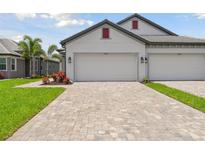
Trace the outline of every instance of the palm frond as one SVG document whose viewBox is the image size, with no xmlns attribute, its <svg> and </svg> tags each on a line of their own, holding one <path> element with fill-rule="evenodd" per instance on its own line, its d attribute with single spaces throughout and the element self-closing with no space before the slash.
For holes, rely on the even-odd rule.
<svg viewBox="0 0 205 154">
<path fill-rule="evenodd" d="M 40 56 L 42 53 L 42 49 L 41 44 L 40 44 L 37 42 L 35 42 L 32 48 L 33 50 L 33 55 L 36 56 Z"/>
<path fill-rule="evenodd" d="M 31 43 L 33 40 L 30 36 L 26 35 L 25 34 L 23 39 L 24 41 L 29 40 Z"/>
<path fill-rule="evenodd" d="M 48 47 L 48 51 L 47 51 L 49 56 L 51 56 L 54 51 L 57 50 L 57 46 L 53 44 Z"/>
<path fill-rule="evenodd" d="M 30 57 L 30 50 L 28 45 L 27 42 L 23 41 L 20 41 L 18 47 L 19 45 L 19 47 L 22 51 L 22 56 L 25 58 L 29 59 Z"/>
<path fill-rule="evenodd" d="M 62 61 L 62 56 L 60 54 L 54 53 L 56 54 L 52 54 L 52 58 L 55 59 L 59 59 L 57 60 Z"/>
<path fill-rule="evenodd" d="M 34 42 L 42 43 L 42 40 L 39 38 L 34 38 L 33 42 L 36 43 Z"/>
</svg>

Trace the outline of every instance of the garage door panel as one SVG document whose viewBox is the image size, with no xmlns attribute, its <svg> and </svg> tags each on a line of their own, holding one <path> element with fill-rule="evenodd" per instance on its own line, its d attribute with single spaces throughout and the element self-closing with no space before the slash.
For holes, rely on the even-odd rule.
<svg viewBox="0 0 205 154">
<path fill-rule="evenodd" d="M 137 79 L 137 55 L 135 54 L 76 54 L 75 57 L 75 80 L 78 81 L 136 81 Z"/>
<path fill-rule="evenodd" d="M 149 56 L 149 76 L 150 80 L 204 80 L 205 78 L 205 56 L 201 54 L 202 55 L 196 54 L 180 54 L 182 55 L 174 54 L 153 54 Z"/>
</svg>

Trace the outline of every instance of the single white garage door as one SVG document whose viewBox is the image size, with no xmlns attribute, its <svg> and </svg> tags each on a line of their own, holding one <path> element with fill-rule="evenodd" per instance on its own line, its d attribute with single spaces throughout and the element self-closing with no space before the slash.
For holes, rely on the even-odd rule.
<svg viewBox="0 0 205 154">
<path fill-rule="evenodd" d="M 205 80 L 205 55 L 201 54 L 150 54 L 149 57 L 149 76 L 150 80 Z"/>
<path fill-rule="evenodd" d="M 92 54 L 86 53 L 84 54 L 75 54 L 75 80 L 78 81 L 136 81 L 137 79 L 137 54 L 110 54 L 112 53 L 104 54 Z"/>
</svg>

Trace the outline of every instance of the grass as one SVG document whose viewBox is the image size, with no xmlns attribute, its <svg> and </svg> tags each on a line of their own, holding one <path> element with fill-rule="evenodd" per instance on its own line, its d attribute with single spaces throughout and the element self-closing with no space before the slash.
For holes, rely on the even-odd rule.
<svg viewBox="0 0 205 154">
<path fill-rule="evenodd" d="M 64 91 L 64 88 L 14 88 L 15 86 L 27 83 L 33 82 L 38 80 L 40 79 L 11 79 L 13 80 L 8 80 L 0 81 L 0 140 L 4 140 L 8 138 L 10 136 L 20 127 L 24 124 L 30 119 L 44 108 L 53 100 Z"/>
<path fill-rule="evenodd" d="M 174 88 L 169 87 L 165 85 L 158 83 L 147 83 L 146 85 L 151 88 L 156 90 L 157 91 L 166 95 L 179 101 L 196 109 L 202 112 L 205 112 L 205 99 L 201 97 L 194 95 L 191 94 Z"/>
</svg>

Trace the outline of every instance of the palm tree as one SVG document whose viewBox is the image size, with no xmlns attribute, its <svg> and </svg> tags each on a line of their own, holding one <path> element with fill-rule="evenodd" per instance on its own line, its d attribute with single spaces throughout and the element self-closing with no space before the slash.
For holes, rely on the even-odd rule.
<svg viewBox="0 0 205 154">
<path fill-rule="evenodd" d="M 52 58 L 52 55 L 55 50 L 57 50 L 57 46 L 54 44 L 53 44 L 49 46 L 47 51 L 47 55 L 45 51 L 44 51 L 42 55 L 43 55 L 44 59 L 47 61 L 47 65 L 46 68 L 47 68 L 46 71 L 47 76 L 48 74 L 48 62 L 49 58 Z"/>
<path fill-rule="evenodd" d="M 49 57 L 52 57 L 53 52 L 56 50 L 57 50 L 57 46 L 54 44 L 53 44 L 49 46 L 47 52 Z"/>
<path fill-rule="evenodd" d="M 30 61 L 30 77 L 31 75 L 31 58 L 33 62 L 33 64 L 32 64 L 33 66 L 33 75 L 35 75 L 35 58 L 36 56 L 40 56 L 43 52 L 41 45 L 42 41 L 40 38 L 34 38 L 34 39 L 27 35 L 25 35 L 22 41 L 19 42 L 19 46 L 21 50 L 22 48 L 22 55 L 25 59 Z"/>
<path fill-rule="evenodd" d="M 54 53 L 53 55 L 52 53 L 52 58 L 54 59 L 58 59 L 61 63 L 62 61 L 62 56 L 58 53 Z"/>
</svg>

